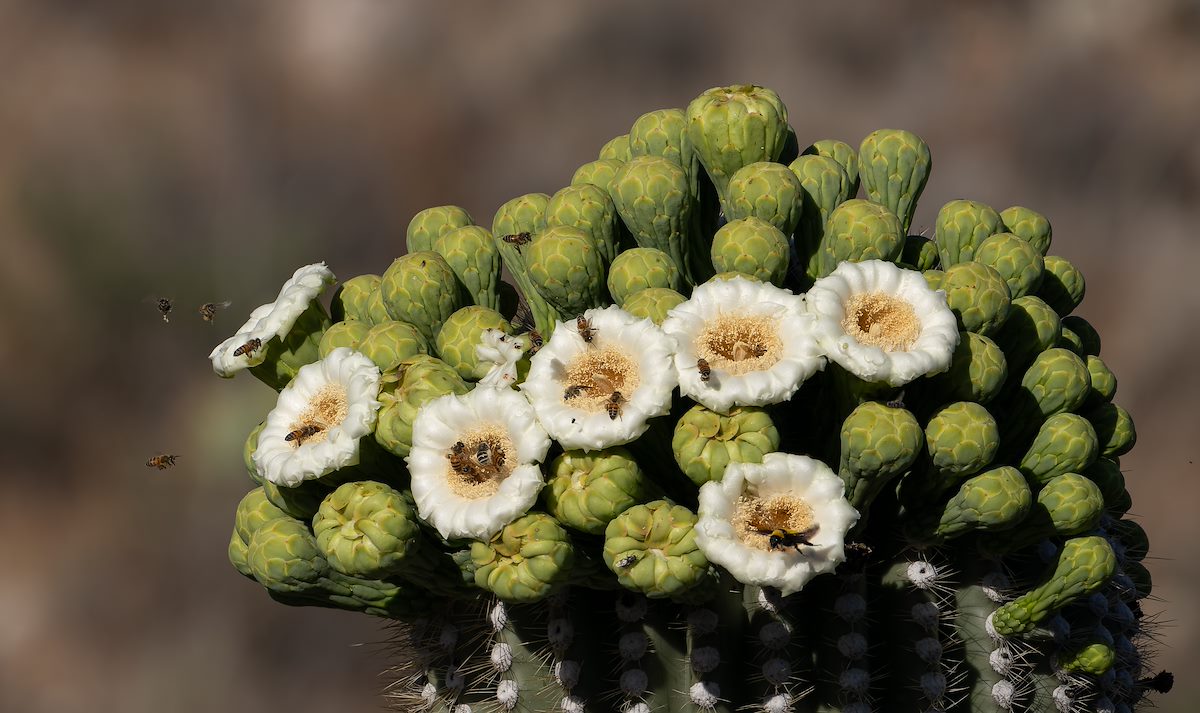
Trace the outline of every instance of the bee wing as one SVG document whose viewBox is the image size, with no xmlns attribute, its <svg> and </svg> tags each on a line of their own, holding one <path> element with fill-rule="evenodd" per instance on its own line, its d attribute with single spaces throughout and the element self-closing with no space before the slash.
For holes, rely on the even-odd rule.
<svg viewBox="0 0 1200 713">
<path fill-rule="evenodd" d="M 518 332 L 525 332 L 532 331 L 535 327 L 535 323 L 531 309 L 522 295 L 519 299 L 515 315 L 511 321 L 511 323 Z"/>
</svg>

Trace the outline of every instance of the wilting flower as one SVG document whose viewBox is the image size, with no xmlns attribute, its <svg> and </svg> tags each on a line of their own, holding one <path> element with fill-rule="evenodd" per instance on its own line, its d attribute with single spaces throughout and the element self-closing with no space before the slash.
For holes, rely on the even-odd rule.
<svg viewBox="0 0 1200 713">
<path fill-rule="evenodd" d="M 730 463 L 721 480 L 705 483 L 700 490 L 696 541 L 709 560 L 722 566 L 742 583 L 778 587 L 785 596 L 798 591 L 816 575 L 832 571 L 845 559 L 844 537 L 860 515 L 843 496 L 844 484 L 823 462 L 804 456 L 772 452 L 764 457 L 762 463 Z"/>
<path fill-rule="evenodd" d="M 947 305 L 944 293 L 930 288 L 921 273 L 901 268 L 889 262 L 872 260 L 857 263 L 843 262 L 828 276 L 818 280 L 806 295 L 807 306 L 815 321 L 816 336 L 828 357 L 862 380 L 900 386 L 924 375 L 937 373 L 948 369 L 959 337 L 955 316 Z"/>
<path fill-rule="evenodd" d="M 524 352 L 521 342 L 516 338 L 498 329 L 488 329 L 483 332 L 480 342 L 475 348 L 477 358 L 481 364 L 491 364 L 488 371 L 478 383 L 487 386 L 504 387 L 511 386 L 516 380 L 518 376 L 517 364 Z"/>
<path fill-rule="evenodd" d="M 635 317 L 617 307 L 587 310 L 579 322 L 559 323 L 552 337 L 532 358 L 529 374 L 520 385 L 549 434 L 567 449 L 597 450 L 633 441 L 648 429 L 648 419 L 668 413 L 676 380 L 671 363 L 670 339 L 649 320 Z"/>
<path fill-rule="evenodd" d="M 690 299 L 671 310 L 662 328 L 675 342 L 674 362 L 682 393 L 712 410 L 726 412 L 736 406 L 759 406 L 785 401 L 793 395 L 804 381 L 824 365 L 802 298 L 775 286 L 741 277 L 711 281 L 695 288 Z"/>
<path fill-rule="evenodd" d="M 539 466 L 551 444 L 528 402 L 514 390 L 480 385 L 466 395 L 444 395 L 420 407 L 413 426 L 412 450 L 406 460 L 411 474 L 411 488 L 421 518 L 433 526 L 445 539 L 464 538 L 486 540 L 532 507 L 544 482 Z"/>
<path fill-rule="evenodd" d="M 359 439 L 372 433 L 379 407 L 380 371 L 372 361 L 362 354 L 343 347 L 334 350 L 320 361 L 301 367 L 296 376 L 279 395 L 276 407 L 269 413 L 259 437 L 253 461 L 260 475 L 265 479 L 280 486 L 294 487 L 303 481 L 319 478 L 338 469 L 356 464 L 359 456 Z"/>
</svg>

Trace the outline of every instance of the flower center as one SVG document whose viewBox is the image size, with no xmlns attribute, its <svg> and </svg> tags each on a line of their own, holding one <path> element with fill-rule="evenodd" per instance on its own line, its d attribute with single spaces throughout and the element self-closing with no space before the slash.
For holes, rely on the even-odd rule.
<svg viewBox="0 0 1200 713">
<path fill-rule="evenodd" d="M 573 407 L 586 411 L 597 412 L 605 411 L 615 392 L 619 392 L 624 400 L 629 400 L 639 384 L 639 374 L 636 362 L 626 353 L 617 348 L 610 347 L 590 348 L 580 353 L 566 368 L 562 382 L 564 388 L 562 399 Z"/>
<path fill-rule="evenodd" d="M 331 383 L 323 386 L 310 400 L 308 404 L 291 425 L 292 431 L 288 434 L 287 441 L 295 447 L 310 443 L 318 443 L 326 439 L 327 430 L 340 424 L 345 418 L 348 412 L 348 397 L 345 389 L 341 384 Z"/>
<path fill-rule="evenodd" d="M 694 345 L 698 357 L 706 360 L 711 367 L 736 375 L 768 369 L 779 361 L 783 343 L 776 330 L 774 321 L 766 315 L 721 315 L 707 323 L 696 339 Z"/>
<path fill-rule="evenodd" d="M 767 551 L 801 548 L 812 542 L 819 532 L 812 507 L 801 497 L 788 493 L 773 495 L 765 499 L 746 494 L 739 498 L 731 522 L 738 537 L 747 545 Z"/>
<path fill-rule="evenodd" d="M 920 322 L 911 304 L 895 296 L 884 293 L 854 294 L 848 301 L 841 325 L 846 334 L 862 344 L 874 346 L 888 352 L 909 350 L 916 341 L 920 332 Z"/>
<path fill-rule="evenodd" d="M 500 483 L 513 471 L 516 448 L 506 428 L 495 424 L 487 424 L 461 434 L 462 439 L 454 443 L 446 453 L 447 461 L 447 481 L 451 491 L 462 498 L 473 499 L 490 497 L 498 491 Z"/>
</svg>

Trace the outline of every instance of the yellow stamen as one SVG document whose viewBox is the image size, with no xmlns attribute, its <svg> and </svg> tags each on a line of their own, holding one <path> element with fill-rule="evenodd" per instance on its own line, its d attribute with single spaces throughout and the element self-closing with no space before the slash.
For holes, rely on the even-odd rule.
<svg viewBox="0 0 1200 713">
<path fill-rule="evenodd" d="M 698 358 L 706 359 L 712 369 L 717 369 L 735 375 L 768 369 L 779 361 L 783 343 L 776 330 L 776 322 L 769 317 L 762 315 L 735 315 L 723 314 L 706 323 L 705 327 L 695 339 L 694 345 Z"/>
<path fill-rule="evenodd" d="M 765 499 L 745 494 L 737 501 L 731 523 L 737 536 L 747 545 L 769 551 L 770 534 L 776 530 L 782 530 L 792 533 L 800 533 L 810 530 L 816 523 L 812 507 L 802 498 L 793 494 L 787 493 L 773 495 Z"/>
<path fill-rule="evenodd" d="M 605 412 L 607 403 L 615 392 L 620 392 L 623 398 L 628 400 L 637 388 L 640 380 L 637 363 L 626 353 L 615 347 L 588 348 L 580 353 L 566 366 L 563 378 L 563 400 L 572 407 L 591 412 Z M 582 387 L 568 396 L 567 389 L 578 386 Z"/>
<path fill-rule="evenodd" d="M 516 464 L 516 448 L 506 428 L 497 424 L 484 424 L 461 433 L 464 446 L 461 456 L 467 465 L 466 472 L 461 473 L 455 470 L 452 458 L 447 458 L 446 478 L 450 490 L 460 497 L 467 499 L 476 499 L 490 497 L 498 491 L 500 484 L 512 471 Z M 487 444 L 492 462 L 486 466 L 481 466 L 476 457 L 481 443 Z M 502 464 L 496 465 L 496 458 L 503 458 Z"/>
<path fill-rule="evenodd" d="M 325 440 L 327 430 L 340 424 L 345 418 L 348 412 L 348 400 L 345 388 L 341 384 L 331 383 L 322 386 L 296 420 L 291 425 L 291 432 L 311 426 L 321 429 L 316 432 L 303 438 L 298 438 L 290 441 L 294 448 L 303 444 L 318 443 Z"/>
<path fill-rule="evenodd" d="M 877 347 L 888 352 L 909 350 L 920 335 L 920 322 L 911 304 L 895 296 L 884 293 L 854 294 L 848 301 L 841 325 L 846 334 L 862 344 Z"/>
</svg>

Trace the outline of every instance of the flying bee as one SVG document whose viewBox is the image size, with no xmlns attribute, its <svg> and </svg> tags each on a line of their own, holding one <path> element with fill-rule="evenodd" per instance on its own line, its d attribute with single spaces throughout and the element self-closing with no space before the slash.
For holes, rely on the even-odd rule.
<svg viewBox="0 0 1200 713">
<path fill-rule="evenodd" d="M 1152 677 L 1147 677 L 1137 680 L 1137 684 L 1141 687 L 1163 694 L 1169 693 L 1172 690 L 1174 682 L 1174 675 L 1170 672 L 1164 670 Z"/>
<path fill-rule="evenodd" d="M 295 441 L 297 446 L 303 445 L 304 440 L 310 438 L 323 430 L 323 427 L 315 424 L 306 424 L 288 433 L 285 437 L 285 441 L 290 442 Z"/>
<path fill-rule="evenodd" d="M 523 246 L 531 242 L 532 238 L 531 233 L 527 231 L 505 235 L 501 239 L 505 242 L 517 248 L 518 250 Z"/>
<path fill-rule="evenodd" d="M 584 391 L 588 391 L 591 387 L 586 385 L 578 384 L 569 386 L 565 390 L 563 396 L 563 400 L 570 400 L 578 397 L 582 395 Z"/>
<path fill-rule="evenodd" d="M 167 315 L 172 311 L 173 303 L 170 298 L 160 297 L 156 298 L 153 298 L 157 309 L 165 323 L 169 323 L 169 319 Z"/>
<path fill-rule="evenodd" d="M 180 456 L 171 454 L 163 454 L 152 457 L 146 461 L 146 466 L 163 470 L 175 465 L 175 461 Z"/>
<path fill-rule="evenodd" d="M 752 358 L 757 358 L 763 356 L 767 351 L 765 347 L 744 343 L 746 342 L 738 341 L 734 343 L 733 353 L 733 359 L 739 361 Z"/>
<path fill-rule="evenodd" d="M 627 401 L 622 395 L 620 391 L 614 391 L 609 399 L 605 403 L 605 408 L 611 420 L 614 420 L 621 415 L 621 407 Z"/>
<path fill-rule="evenodd" d="M 530 329 L 528 335 L 531 346 L 529 353 L 531 355 L 535 354 L 541 349 L 544 344 L 543 336 L 535 329 Z"/>
<path fill-rule="evenodd" d="M 198 310 L 203 320 L 206 322 L 213 323 L 218 309 L 226 308 L 231 305 L 230 301 L 203 303 Z"/>
<path fill-rule="evenodd" d="M 711 367 L 706 359 L 700 358 L 697 363 L 697 368 L 699 373 L 699 377 L 702 382 L 708 382 L 711 377 Z"/>
<path fill-rule="evenodd" d="M 233 356 L 248 356 L 261 347 L 261 338 L 252 338 L 240 346 L 233 352 Z"/>
<path fill-rule="evenodd" d="M 811 540 L 818 532 L 820 526 L 814 525 L 806 530 L 798 531 L 781 528 L 770 530 L 758 530 L 759 534 L 765 535 L 769 538 L 768 545 L 770 550 L 784 550 L 790 547 L 800 552 L 800 545 L 813 546 Z"/>
<path fill-rule="evenodd" d="M 592 327 L 589 319 L 582 315 L 579 315 L 576 321 L 577 331 L 585 343 L 591 343 L 597 330 Z"/>
<path fill-rule="evenodd" d="M 629 554 L 619 560 L 616 564 L 617 567 L 621 569 L 625 569 L 630 567 L 638 560 L 635 554 Z"/>
</svg>

